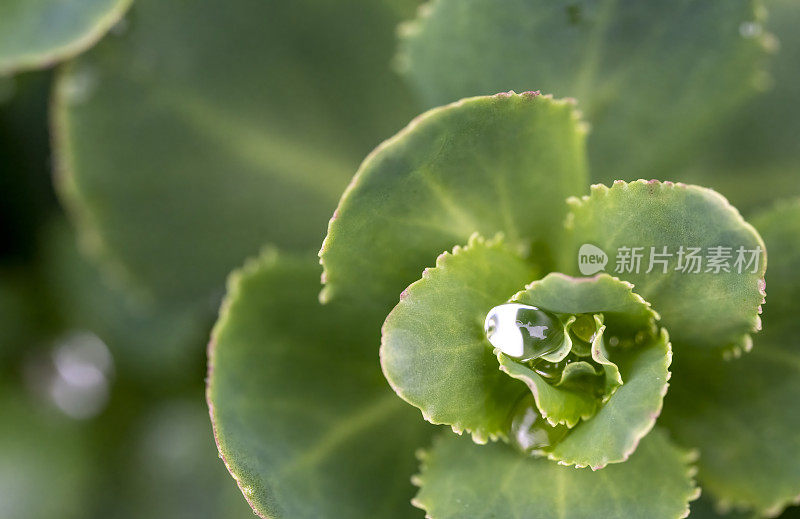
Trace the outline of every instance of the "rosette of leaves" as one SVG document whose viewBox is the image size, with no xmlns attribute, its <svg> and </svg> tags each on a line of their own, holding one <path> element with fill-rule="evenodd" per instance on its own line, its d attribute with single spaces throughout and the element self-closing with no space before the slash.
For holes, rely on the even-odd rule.
<svg viewBox="0 0 800 519">
<path fill-rule="evenodd" d="M 337 206 L 320 253 L 324 288 L 318 299 L 320 269 L 312 259 L 267 251 L 234 274 L 210 345 L 208 398 L 221 456 L 256 513 L 264 517 L 415 517 L 422 507 L 429 517 L 683 517 L 699 490 L 693 478 L 695 454 L 715 446 L 683 430 L 656 426 L 668 387 L 672 358 L 714 358 L 709 371 L 723 375 L 730 366 L 722 358 L 750 350 L 764 300 L 765 246 L 759 235 L 722 196 L 704 187 L 646 180 L 593 186 L 586 196 L 585 128 L 572 103 L 533 93 L 509 94 L 472 98 L 426 112 L 367 157 Z M 756 251 L 753 268 L 689 273 L 673 268 L 612 271 L 578 278 L 578 250 L 587 242 L 611 254 L 621 247 L 720 247 Z M 486 337 L 486 319 L 494 307 L 513 303 L 546 316 L 556 333 L 547 344 L 523 357 L 493 346 Z M 516 328 L 530 339 L 542 332 L 520 317 Z M 787 474 L 786 486 L 800 492 L 800 479 Z M 759 509 L 758 502 L 744 497 L 740 504 Z M 713 406 L 700 392 L 694 400 Z M 778 438 L 791 447 L 789 434 Z"/>
</svg>

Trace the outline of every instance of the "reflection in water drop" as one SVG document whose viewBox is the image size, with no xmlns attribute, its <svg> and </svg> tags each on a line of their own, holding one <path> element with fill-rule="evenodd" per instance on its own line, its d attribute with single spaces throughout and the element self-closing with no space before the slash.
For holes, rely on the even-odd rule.
<svg viewBox="0 0 800 519">
<path fill-rule="evenodd" d="M 75 419 L 85 419 L 95 416 L 105 408 L 109 397 L 110 387 L 109 379 L 113 372 L 113 359 L 106 345 L 94 334 L 87 332 L 71 333 L 58 343 L 51 353 L 52 366 L 42 371 L 47 373 L 37 384 L 43 389 L 47 396 L 62 412 Z"/>
<path fill-rule="evenodd" d="M 89 100 L 96 89 L 98 80 L 96 72 L 92 68 L 85 64 L 76 65 L 68 72 L 63 77 L 59 83 L 60 95 L 70 104 L 82 104 Z"/>
<path fill-rule="evenodd" d="M 487 338 L 492 345 L 507 355 L 518 360 L 527 361 L 535 359 L 556 351 L 562 346 L 564 339 L 564 332 L 562 324 L 555 315 L 532 306 L 513 303 L 508 303 L 492 308 L 486 316 L 484 327 Z"/>
<path fill-rule="evenodd" d="M 549 424 L 539 413 L 532 395 L 528 394 L 519 401 L 512 413 L 509 431 L 509 439 L 512 445 L 525 454 L 540 454 L 560 441 L 568 431 L 568 427 L 561 425 L 554 427 Z"/>
</svg>

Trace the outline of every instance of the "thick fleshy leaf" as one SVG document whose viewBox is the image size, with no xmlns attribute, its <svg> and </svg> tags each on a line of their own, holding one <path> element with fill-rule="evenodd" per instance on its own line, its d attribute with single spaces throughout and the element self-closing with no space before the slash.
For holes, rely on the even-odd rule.
<svg viewBox="0 0 800 519">
<path fill-rule="evenodd" d="M 501 372 L 483 329 L 486 315 L 492 307 L 503 303 L 522 286 L 536 276 L 536 271 L 499 241 L 486 242 L 474 235 L 467 246 L 439 256 L 434 269 L 426 269 L 421 279 L 408 287 L 384 323 L 380 358 L 385 376 L 398 395 L 421 410 L 426 420 L 436 424 L 449 424 L 456 432 L 469 431 L 477 442 L 485 443 L 489 438 L 506 437 L 509 416 L 518 400 L 527 390 L 525 386 Z"/>
<path fill-rule="evenodd" d="M 347 182 L 367 152 L 417 112 L 411 97 L 386 63 L 393 52 L 394 28 L 403 6 L 414 4 L 412 0 L 398 2 L 303 0 L 288 2 L 253 0 L 211 0 L 202 3 L 138 0 L 129 13 L 127 32 L 111 37 L 63 69 L 56 86 L 53 112 L 59 191 L 95 253 L 100 254 L 116 274 L 164 299 L 204 302 L 222 292 L 225 275 L 265 243 L 305 250 L 318 247 L 327 220 Z"/>
<path fill-rule="evenodd" d="M 725 362 L 714 356 L 688 352 L 676 356 L 673 385 L 666 402 L 664 420 L 681 443 L 700 449 L 699 478 L 704 489 L 725 506 L 751 507 L 765 515 L 776 515 L 800 495 L 800 415 L 796 412 L 800 397 L 800 340 L 797 333 L 797 319 L 800 309 L 800 201 L 784 204 L 754 219 L 754 223 L 763 234 L 770 251 L 770 268 L 766 279 L 774 290 L 765 309 L 765 330 L 756 337 L 753 352 L 739 359 Z"/>
<path fill-rule="evenodd" d="M 515 89 L 519 91 L 535 89 L 561 97 L 576 97 L 593 128 L 588 147 L 593 177 L 606 183 L 618 179 L 633 180 L 645 174 L 660 175 L 690 157 L 699 135 L 725 120 L 725 115 L 754 92 L 767 40 L 762 33 L 750 30 L 763 14 L 752 0 L 713 2 L 694 0 L 677 5 L 670 0 L 634 1 L 511 0 L 499 4 L 492 0 L 436 0 L 424 6 L 417 20 L 403 27 L 399 61 L 401 69 L 431 107 L 465 97 Z"/>
<path fill-rule="evenodd" d="M 579 249 L 584 244 L 596 245 L 608 258 L 606 270 L 635 285 L 635 290 L 657 310 L 678 350 L 684 345 L 699 348 L 733 351 L 749 350 L 752 344 L 751 333 L 760 329 L 759 311 L 765 297 L 763 279 L 766 266 L 766 249 L 759 235 L 722 196 L 709 189 L 688 185 L 639 180 L 631 183 L 615 182 L 611 188 L 601 185 L 593 186 L 589 196 L 569 200 L 572 211 L 567 223 L 572 242 L 563 252 L 560 271 L 575 273 L 579 270 Z"/>
<path fill-rule="evenodd" d="M 421 455 L 421 473 L 413 479 L 420 489 L 413 503 L 425 510 L 430 519 L 464 518 L 479 519 L 497 518 L 512 519 L 535 518 L 606 519 L 644 517 L 651 519 L 674 519 L 688 515 L 690 501 L 699 494 L 692 478 L 691 455 L 673 445 L 662 431 L 656 430 L 644 439 L 641 446 L 628 462 L 610 466 L 598 472 L 561 466 L 548 460 L 523 457 L 504 444 L 477 445 L 465 439 L 447 435 L 437 437 L 432 448 Z"/>
<path fill-rule="evenodd" d="M 313 257 L 294 261 L 266 253 L 232 277 L 228 296 L 210 344 L 208 400 L 220 452 L 248 501 L 260 516 L 274 518 L 404 518 L 416 516 L 408 501 L 414 493 L 407 479 L 413 471 L 415 449 L 428 440 L 432 428 L 391 392 L 381 374 L 377 356 L 378 332 L 365 324 L 375 317 L 369 311 L 335 304 L 323 306 L 318 303 L 319 267 Z"/>
<path fill-rule="evenodd" d="M 522 291 L 514 295 L 513 300 L 525 304 L 547 309 L 552 312 L 568 314 L 588 314 L 603 313 L 605 325 L 618 333 L 635 333 L 641 330 L 654 330 L 655 321 L 659 316 L 641 296 L 633 291 L 634 286 L 605 273 L 596 275 L 592 278 L 576 278 L 559 273 L 551 273 L 544 278 L 533 282 Z"/>
<path fill-rule="evenodd" d="M 17 71 L 46 67 L 84 51 L 96 42 L 122 17 L 133 0 L 4 0 L 0 8 L 0 76 Z"/>
<path fill-rule="evenodd" d="M 547 456 L 568 465 L 588 466 L 598 470 L 610 463 L 626 461 L 636 449 L 640 441 L 652 428 L 661 411 L 670 376 L 669 368 L 672 357 L 671 347 L 666 333 L 663 329 L 659 336 L 633 349 L 612 353 L 611 358 L 618 367 L 623 383 L 591 419 L 578 424 Z"/>
<path fill-rule="evenodd" d="M 635 450 L 639 442 L 651 429 L 662 408 L 672 355 L 667 333 L 663 330 L 654 336 L 656 314 L 640 296 L 633 292 L 630 284 L 605 274 L 589 278 L 573 278 L 555 273 L 529 285 L 526 290 L 515 295 L 512 300 L 557 312 L 575 314 L 603 312 L 606 322 L 593 341 L 592 354 L 598 365 L 605 367 L 607 381 L 617 381 L 612 387 L 613 393 L 602 406 L 597 400 L 579 392 L 552 386 L 534 371 L 502 355 L 498 356 L 502 369 L 530 387 L 536 398 L 538 408 L 551 424 L 564 423 L 571 427 L 577 424 L 548 454 L 550 458 L 565 464 L 601 468 L 607 464 L 625 461 Z M 611 337 L 638 334 L 648 339 L 623 347 L 608 346 Z"/>
<path fill-rule="evenodd" d="M 321 253 L 327 283 L 322 296 L 326 299 L 342 295 L 376 302 L 388 311 L 406 286 L 413 282 L 438 253 L 466 240 L 474 231 L 489 237 L 502 230 L 511 246 L 524 251 L 534 244 L 537 263 L 548 266 L 554 243 L 558 241 L 565 212 L 565 197 L 583 192 L 586 179 L 584 159 L 584 127 L 571 103 L 528 92 L 520 95 L 511 93 L 468 99 L 430 111 L 415 119 L 408 127 L 376 149 L 361 166 L 332 219 Z"/>
</svg>

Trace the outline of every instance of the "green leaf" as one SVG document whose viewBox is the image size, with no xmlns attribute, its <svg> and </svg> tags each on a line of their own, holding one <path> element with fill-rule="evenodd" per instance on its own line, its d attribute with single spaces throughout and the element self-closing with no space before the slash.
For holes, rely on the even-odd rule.
<svg viewBox="0 0 800 519">
<path fill-rule="evenodd" d="M 598 472 L 561 466 L 544 459 L 524 458 L 504 444 L 477 445 L 467 440 L 446 434 L 437 437 L 432 448 L 421 456 L 421 473 L 413 479 L 421 489 L 413 501 L 415 505 L 424 509 L 430 519 L 441 519 L 469 517 L 476 519 L 491 518 L 518 519 L 534 517 L 543 519 L 568 517 L 572 519 L 647 517 L 651 519 L 674 519 L 688 515 L 690 501 L 700 494 L 692 479 L 691 455 L 675 447 L 659 429 L 644 438 L 641 446 L 628 462 L 610 466 Z"/>
<path fill-rule="evenodd" d="M 220 295 L 226 274 L 268 242 L 288 249 L 309 250 L 318 246 L 335 203 L 365 153 L 418 112 L 403 84 L 386 65 L 393 50 L 394 28 L 399 18 L 397 2 L 306 0 L 287 2 L 251 0 L 213 0 L 202 3 L 138 0 L 130 13 L 128 30 L 120 36 L 107 39 L 61 71 L 56 86 L 53 114 L 59 192 L 95 255 L 100 255 L 115 275 L 155 297 L 181 302 L 204 302 Z"/>
<path fill-rule="evenodd" d="M 528 290 L 510 296 L 514 289 L 535 275 L 533 269 L 498 241 L 486 242 L 474 235 L 466 248 L 456 247 L 452 254 L 441 254 L 434 269 L 429 269 L 401 295 L 401 300 L 384 322 L 381 358 L 384 374 L 400 397 L 421 410 L 425 419 L 436 424 L 449 424 L 455 432 L 469 431 L 476 442 L 482 443 L 499 438 L 508 439 L 510 417 L 528 387 L 535 398 L 539 413 L 552 425 L 563 424 L 575 428 L 548 454 L 552 459 L 597 469 L 627 459 L 643 436 L 649 432 L 659 414 L 666 389 L 671 352 L 665 332 L 643 344 L 614 349 L 610 360 L 619 365 L 624 385 L 618 388 L 620 372 L 601 354 L 603 327 L 596 338 L 593 355 L 598 365 L 608 369 L 613 382 L 606 394 L 616 390 L 602 408 L 595 394 L 549 384 L 533 370 L 496 351 L 500 370 L 482 326 L 490 308 L 510 300 L 562 313 L 600 312 L 609 307 L 611 323 L 626 323 L 628 327 L 612 328 L 615 334 L 625 333 L 633 322 L 645 333 L 654 331 L 654 313 L 643 299 L 632 292 L 630 285 L 604 274 L 589 281 L 553 274 L 529 285 Z"/>
<path fill-rule="evenodd" d="M 663 328 L 659 336 L 631 350 L 612 353 L 611 358 L 618 367 L 623 383 L 599 409 L 592 418 L 579 424 L 548 453 L 548 457 L 565 464 L 591 467 L 599 470 L 608 464 L 626 461 L 637 448 L 640 441 L 652 428 L 661 411 L 670 376 L 669 368 L 672 357 L 671 346 L 666 332 Z"/>
<path fill-rule="evenodd" d="M 474 231 L 489 237 L 502 230 L 509 244 L 523 251 L 534 245 L 537 263 L 545 267 L 561 234 L 562 221 L 566 213 L 565 197 L 583 192 L 586 179 L 584 159 L 584 129 L 571 103 L 529 93 L 518 95 L 512 93 L 464 100 L 430 111 L 415 119 L 408 127 L 376 149 L 361 166 L 332 219 L 320 256 L 325 270 L 326 286 L 322 295 L 327 300 L 339 295 L 374 302 L 388 310 L 396 303 L 398 294 L 419 276 L 420 272 L 438 253 L 466 240 Z"/>
<path fill-rule="evenodd" d="M 603 182 L 671 173 L 675 164 L 687 163 L 702 136 L 725 120 L 725 116 L 753 94 L 768 40 L 762 33 L 746 37 L 748 23 L 759 23 L 763 14 L 752 0 L 713 1 L 689 0 L 678 5 L 669 0 L 642 2 L 635 0 L 509 0 L 500 5 L 491 0 L 434 0 L 423 7 L 417 20 L 403 27 L 398 62 L 401 70 L 431 107 L 464 97 L 505 91 L 538 89 L 557 97 L 576 97 L 593 128 L 588 147 L 593 177 Z"/>
<path fill-rule="evenodd" d="M 318 303 L 319 267 L 313 257 L 296 261 L 267 253 L 231 277 L 227 298 L 210 343 L 208 399 L 220 453 L 249 502 L 260 516 L 275 518 L 403 518 L 416 516 L 408 503 L 413 493 L 407 477 L 413 472 L 415 448 L 427 441 L 432 430 L 387 388 L 379 369 L 377 353 L 377 330 L 367 325 L 375 316 L 368 310 L 334 304 L 323 306 Z"/>
<path fill-rule="evenodd" d="M 635 333 L 641 330 L 655 330 L 655 320 L 659 319 L 658 313 L 654 311 L 649 303 L 633 290 L 633 285 L 606 274 L 601 274 L 589 279 L 575 278 L 559 273 L 550 273 L 545 278 L 533 282 L 522 291 L 514 295 L 513 300 L 520 303 L 540 307 L 556 313 L 571 314 L 588 314 L 603 313 L 604 323 L 610 328 L 622 334 Z"/>
<path fill-rule="evenodd" d="M 611 188 L 601 185 L 593 186 L 589 196 L 570 200 L 572 211 L 567 224 L 572 243 L 564 249 L 560 271 L 578 273 L 579 248 L 584 244 L 596 245 L 609 256 L 607 270 L 634 284 L 636 292 L 653 305 L 662 317 L 662 325 L 667 328 L 678 349 L 683 345 L 708 349 L 723 349 L 736 352 L 749 350 L 752 344 L 751 333 L 760 329 L 759 311 L 764 299 L 763 277 L 766 267 L 766 249 L 759 235 L 722 196 L 711 190 L 696 186 L 640 180 L 632 183 L 616 182 Z M 687 252 L 690 247 L 699 248 L 700 272 L 678 270 L 680 246 Z M 729 272 L 708 270 L 711 263 L 707 262 L 715 247 L 727 248 Z M 740 274 L 735 266 L 739 246 L 746 251 L 761 249 L 762 253 L 756 255 L 757 265 L 744 265 Z M 642 247 L 640 268 L 624 260 L 624 248 Z M 664 246 L 669 256 L 662 265 L 652 253 L 664 253 Z M 650 273 L 650 259 L 655 259 Z"/>
<path fill-rule="evenodd" d="M 384 323 L 381 351 L 381 362 L 386 378 L 400 397 L 421 410 L 425 419 L 435 424 L 449 424 L 458 434 L 465 430 L 479 443 L 506 436 L 509 416 L 518 400 L 526 391 L 525 386 L 500 372 L 491 347 L 485 338 L 483 327 L 487 312 L 493 307 L 504 302 L 521 286 L 536 276 L 535 270 L 499 241 L 487 242 L 474 235 L 466 247 L 456 247 L 452 253 L 444 253 L 437 258 L 435 268 L 425 270 L 422 279 L 410 285 Z"/>
<path fill-rule="evenodd" d="M 603 405 L 592 395 L 552 386 L 535 372 L 503 355 L 498 355 L 502 369 L 530 387 L 541 413 L 551 424 L 562 423 L 574 428 L 547 454 L 549 458 L 566 464 L 599 469 L 609 464 L 627 460 L 640 441 L 652 428 L 661 410 L 666 391 L 672 354 L 666 330 L 651 336 L 656 330 L 654 322 L 657 315 L 641 297 L 632 291 L 632 285 L 605 274 L 586 279 L 570 277 L 555 273 L 529 285 L 526 290 L 515 295 L 512 299 L 517 302 L 568 314 L 603 313 L 607 323 L 597 333 L 591 349 L 594 360 L 606 370 L 606 383 L 613 383 L 606 391 L 607 399 Z M 638 333 L 648 338 L 637 343 L 618 337 L 633 336 Z M 610 346 L 606 336 L 617 337 L 618 347 Z"/>
<path fill-rule="evenodd" d="M 18 71 L 49 67 L 56 62 L 75 56 L 95 44 L 124 14 L 133 0 L 4 0 L 0 8 L 0 76 Z"/>
<path fill-rule="evenodd" d="M 666 402 L 664 420 L 680 442 L 700 449 L 699 478 L 704 488 L 725 506 L 751 507 L 763 515 L 775 516 L 800 494 L 800 416 L 796 411 L 800 395 L 800 343 L 796 329 L 800 306 L 800 201 L 780 204 L 774 209 L 753 220 L 763 234 L 770 251 L 770 267 L 767 279 L 772 291 L 764 313 L 765 330 L 756 337 L 753 352 L 739 359 L 724 363 L 715 356 L 694 351 L 676 356 L 672 388 Z"/>
</svg>

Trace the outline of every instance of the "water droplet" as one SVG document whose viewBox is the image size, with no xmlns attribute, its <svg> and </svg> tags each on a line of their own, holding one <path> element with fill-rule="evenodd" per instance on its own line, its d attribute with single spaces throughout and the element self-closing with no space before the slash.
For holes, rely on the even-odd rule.
<svg viewBox="0 0 800 519">
<path fill-rule="evenodd" d="M 553 314 L 532 306 L 515 303 L 509 303 L 494 307 L 489 312 L 486 317 L 484 326 L 487 338 L 493 346 L 514 359 L 522 361 L 530 361 L 556 351 L 562 346 L 564 339 L 564 329 L 558 318 Z"/>
<path fill-rule="evenodd" d="M 541 451 L 553 446 L 565 436 L 568 431 L 567 427 L 562 425 L 552 427 L 539 413 L 532 395 L 528 394 L 519 401 L 512 412 L 509 430 L 509 439 L 512 445 L 525 454 L 540 454 Z"/>
<path fill-rule="evenodd" d="M 49 357 L 31 361 L 26 373 L 33 390 L 48 400 L 66 415 L 76 419 L 86 419 L 96 416 L 106 407 L 110 392 L 110 379 L 113 372 L 113 359 L 108 349 L 101 339 L 89 332 L 73 332 L 61 339 L 53 349 Z"/>
<path fill-rule="evenodd" d="M 67 102 L 71 104 L 82 104 L 89 100 L 97 86 L 97 76 L 94 70 L 86 65 L 76 65 L 74 69 L 65 75 L 59 85 L 60 93 Z"/>
<path fill-rule="evenodd" d="M 757 22 L 748 21 L 740 24 L 739 28 L 739 32 L 742 37 L 747 38 L 754 38 L 760 36 L 763 32 L 763 28 L 761 24 Z"/>
</svg>

